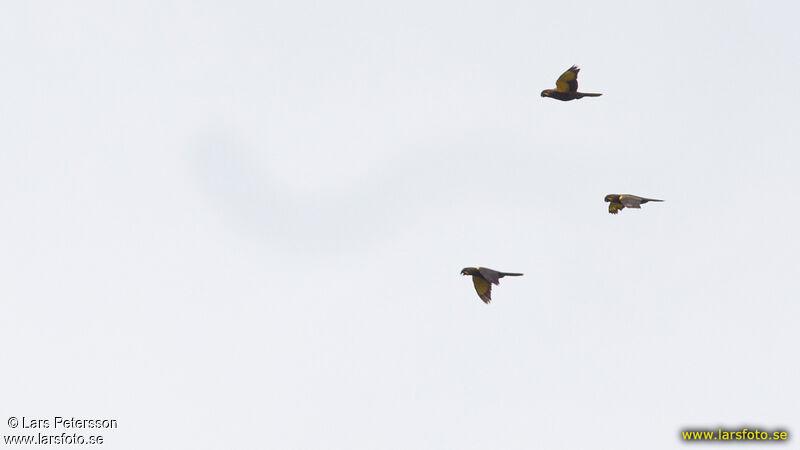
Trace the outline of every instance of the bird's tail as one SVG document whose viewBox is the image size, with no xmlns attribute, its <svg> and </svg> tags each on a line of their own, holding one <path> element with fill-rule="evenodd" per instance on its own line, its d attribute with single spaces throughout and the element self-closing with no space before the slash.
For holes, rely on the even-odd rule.
<svg viewBox="0 0 800 450">
<path fill-rule="evenodd" d="M 590 97 L 598 97 L 602 95 L 601 93 L 577 93 L 577 98 Z"/>
<path fill-rule="evenodd" d="M 657 199 L 643 198 L 641 202 L 642 203 L 646 203 L 651 201 L 654 202 L 663 202 L 664 200 Z"/>
<path fill-rule="evenodd" d="M 501 272 L 500 274 L 501 278 L 503 276 L 523 276 L 523 274 L 521 273 L 509 273 Z"/>
</svg>

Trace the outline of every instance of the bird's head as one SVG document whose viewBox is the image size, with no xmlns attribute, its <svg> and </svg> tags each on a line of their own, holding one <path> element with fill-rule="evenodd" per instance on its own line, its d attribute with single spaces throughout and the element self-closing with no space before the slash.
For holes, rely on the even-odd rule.
<svg viewBox="0 0 800 450">
<path fill-rule="evenodd" d="M 606 201 L 604 202 L 611 202 L 615 200 L 614 195 L 608 194 L 610 195 L 606 195 L 604 200 Z"/>
<path fill-rule="evenodd" d="M 550 91 L 548 88 L 547 90 L 543 90 L 541 93 L 541 97 L 549 97 L 550 95 Z"/>
<path fill-rule="evenodd" d="M 461 270 L 461 275 L 471 275 L 474 273 L 475 269 L 476 268 L 469 267 Z"/>
</svg>

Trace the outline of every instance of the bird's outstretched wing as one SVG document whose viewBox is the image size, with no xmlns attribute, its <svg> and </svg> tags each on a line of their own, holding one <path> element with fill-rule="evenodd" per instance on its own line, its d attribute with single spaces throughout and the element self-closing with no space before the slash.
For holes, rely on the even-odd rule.
<svg viewBox="0 0 800 450">
<path fill-rule="evenodd" d="M 560 76 L 556 82 L 556 91 L 564 93 L 571 92 L 577 92 L 578 86 L 577 77 L 580 69 L 574 65 Z"/>
<path fill-rule="evenodd" d="M 473 275 L 472 278 L 475 289 L 477 293 L 483 302 L 487 304 L 491 302 L 491 284 L 480 276 L 478 275 Z"/>
<path fill-rule="evenodd" d="M 619 211 L 625 207 L 623 204 L 614 202 L 610 202 L 609 205 L 608 209 L 609 213 L 613 214 L 617 214 Z"/>
</svg>

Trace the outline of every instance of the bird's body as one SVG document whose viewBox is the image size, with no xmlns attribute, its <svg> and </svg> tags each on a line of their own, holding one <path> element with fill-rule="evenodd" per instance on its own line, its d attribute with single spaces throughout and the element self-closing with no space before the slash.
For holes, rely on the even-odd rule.
<svg viewBox="0 0 800 450">
<path fill-rule="evenodd" d="M 597 97 L 603 95 L 598 93 L 583 93 L 577 92 L 573 93 L 569 92 L 565 93 L 559 92 L 555 90 L 547 90 L 550 91 L 548 95 L 542 95 L 544 96 L 557 99 L 563 101 L 568 101 L 576 99 L 580 99 L 584 97 Z"/>
<path fill-rule="evenodd" d="M 597 93 L 583 93 L 577 91 L 578 87 L 577 77 L 580 70 L 577 66 L 574 65 L 561 75 L 556 82 L 556 89 L 546 89 L 541 92 L 541 97 L 548 97 L 563 101 L 568 101 L 585 97 L 598 97 L 603 94 Z"/>
<path fill-rule="evenodd" d="M 605 202 L 609 202 L 609 213 L 613 214 L 617 214 L 618 212 L 626 207 L 631 208 L 640 208 L 640 205 L 649 202 L 663 202 L 663 200 L 648 198 L 627 194 L 610 194 L 605 196 Z"/>
<path fill-rule="evenodd" d="M 491 284 L 499 285 L 499 279 L 508 276 L 522 276 L 522 273 L 511 273 L 501 272 L 486 268 L 480 267 L 469 267 L 462 269 L 461 274 L 472 276 L 473 283 L 476 291 L 483 302 L 487 304 L 491 302 Z"/>
</svg>

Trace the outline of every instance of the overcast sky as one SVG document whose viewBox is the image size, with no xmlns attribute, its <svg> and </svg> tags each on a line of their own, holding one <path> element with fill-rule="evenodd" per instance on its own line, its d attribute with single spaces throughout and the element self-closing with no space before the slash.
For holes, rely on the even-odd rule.
<svg viewBox="0 0 800 450">
<path fill-rule="evenodd" d="M 680 429 L 749 426 L 788 430 L 795 447 L 800 431 L 799 212 L 798 9 L 793 2 L 644 2 L 302 1 L 288 2 L 5 2 L 0 13 L 0 166 L 1 428 L 7 436 L 6 417 L 51 418 L 55 415 L 118 419 L 119 429 L 106 431 L 104 448 L 479 449 L 682 448 Z M 580 65 L 580 89 L 605 95 L 566 103 L 539 97 L 571 64 Z M 459 271 L 468 265 L 526 274 L 502 280 L 487 307 Z M 624 192 L 667 200 L 609 216 L 603 196 Z"/>
</svg>

